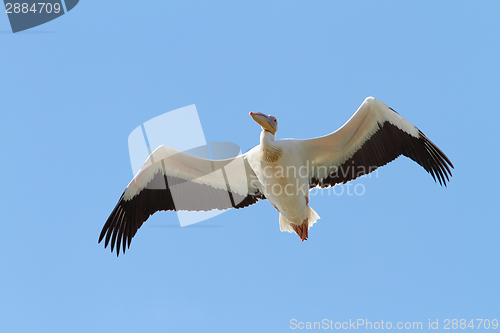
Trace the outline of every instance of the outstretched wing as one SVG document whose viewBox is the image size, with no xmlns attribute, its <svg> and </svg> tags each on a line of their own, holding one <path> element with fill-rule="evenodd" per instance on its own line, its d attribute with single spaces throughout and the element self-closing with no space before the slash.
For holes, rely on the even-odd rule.
<svg viewBox="0 0 500 333">
<path fill-rule="evenodd" d="M 372 97 L 368 97 L 350 119 L 338 130 L 328 135 L 322 137 L 306 140 L 300 142 L 304 158 L 304 163 L 308 163 L 311 188 L 318 186 L 323 188 L 346 182 L 369 173 L 390 162 L 401 155 L 407 156 L 423 167 L 437 181 L 444 186 L 449 179 L 453 165 L 446 155 L 417 128 L 388 106 Z"/>
<path fill-rule="evenodd" d="M 207 211 L 215 209 L 243 208 L 256 203 L 260 199 L 265 199 L 261 191 L 260 185 L 255 174 L 246 160 L 246 155 L 240 155 L 235 158 L 223 160 L 209 160 L 190 155 L 165 146 L 160 146 L 150 155 L 142 167 L 124 191 L 117 204 L 104 225 L 99 238 L 100 243 L 105 237 L 105 248 L 111 241 L 111 252 L 116 247 L 118 256 L 121 244 L 124 250 L 130 246 L 131 239 L 146 220 L 155 212 L 163 210 Z"/>
</svg>

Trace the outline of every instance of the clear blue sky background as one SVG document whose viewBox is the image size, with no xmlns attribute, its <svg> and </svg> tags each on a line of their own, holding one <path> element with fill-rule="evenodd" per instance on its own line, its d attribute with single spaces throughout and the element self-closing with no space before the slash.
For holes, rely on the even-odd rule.
<svg viewBox="0 0 500 333">
<path fill-rule="evenodd" d="M 71 12 L 51 22 L 22 33 L 12 34 L 6 14 L 0 15 L 0 145 L 2 154 L 0 204 L 0 332 L 290 332 L 290 319 L 305 322 L 327 319 L 340 322 L 354 320 L 405 322 L 438 320 L 441 328 L 445 319 L 500 318 L 500 282 L 498 139 L 500 76 L 500 3 L 493 1 L 352 1 L 216 2 L 131 2 L 81 1 Z M 128 133 L 145 121 L 179 107 L 196 104 L 207 141 L 235 142 L 245 151 L 258 144 L 260 128 L 248 115 L 249 111 L 265 112 L 280 119 L 278 137 L 308 138 L 328 134 L 343 124 L 368 95 L 379 98 L 417 126 L 448 155 L 456 167 L 448 188 L 438 186 L 425 171 L 409 159 L 401 158 L 379 170 L 378 176 L 355 181 L 365 187 L 365 195 L 315 195 L 310 202 L 322 218 L 310 231 L 310 239 L 302 244 L 297 235 L 279 232 L 278 214 L 267 201 L 243 210 L 231 211 L 192 227 L 180 228 L 174 212 L 156 214 L 139 230 L 128 252 L 118 258 L 97 242 L 101 228 L 132 176 L 127 144 Z"/>
</svg>

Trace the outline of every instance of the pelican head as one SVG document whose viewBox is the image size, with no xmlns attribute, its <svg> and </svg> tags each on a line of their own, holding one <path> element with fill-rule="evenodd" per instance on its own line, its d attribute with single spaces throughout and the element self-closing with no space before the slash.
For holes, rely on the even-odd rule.
<svg viewBox="0 0 500 333">
<path fill-rule="evenodd" d="M 250 112 L 249 114 L 257 123 L 261 125 L 262 129 L 269 132 L 274 135 L 275 135 L 278 128 L 278 125 L 277 120 L 274 116 L 268 115 L 264 115 L 263 113 L 255 112 Z"/>
</svg>

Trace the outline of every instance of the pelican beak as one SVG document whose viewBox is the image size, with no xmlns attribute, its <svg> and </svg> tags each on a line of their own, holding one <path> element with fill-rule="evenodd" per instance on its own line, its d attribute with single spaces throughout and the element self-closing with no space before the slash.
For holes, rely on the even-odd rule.
<svg viewBox="0 0 500 333">
<path fill-rule="evenodd" d="M 277 128 L 272 119 L 271 116 L 265 115 L 263 113 L 255 112 L 250 112 L 249 114 L 253 119 L 255 121 L 259 124 L 261 125 L 262 129 L 269 132 L 274 135 L 276 134 Z"/>
</svg>

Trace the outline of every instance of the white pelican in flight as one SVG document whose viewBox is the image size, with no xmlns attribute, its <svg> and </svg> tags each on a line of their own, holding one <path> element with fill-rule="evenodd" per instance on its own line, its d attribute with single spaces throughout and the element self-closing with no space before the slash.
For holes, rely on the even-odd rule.
<svg viewBox="0 0 500 333">
<path fill-rule="evenodd" d="M 368 97 L 354 114 L 340 129 L 328 135 L 306 140 L 290 139 L 274 140 L 279 125 L 275 117 L 251 111 L 250 115 L 261 127 L 260 144 L 249 151 L 232 159 L 220 160 L 209 160 L 186 154 L 165 146 L 160 146 L 152 153 L 127 187 L 106 222 L 99 237 L 99 243 L 105 238 L 105 248 L 110 243 L 112 252 L 115 246 L 118 256 L 122 244 L 124 253 L 139 228 L 155 212 L 163 210 L 209 211 L 215 209 L 243 208 L 256 203 L 262 199 L 267 199 L 279 213 L 280 231 L 295 232 L 302 241 L 308 239 L 308 229 L 320 218 L 309 205 L 309 190 L 315 187 L 324 188 L 347 182 L 370 172 L 402 155 L 409 157 L 423 167 L 439 183 L 446 186 L 453 166 L 448 157 L 418 129 L 388 106 L 372 97 Z"/>
</svg>

